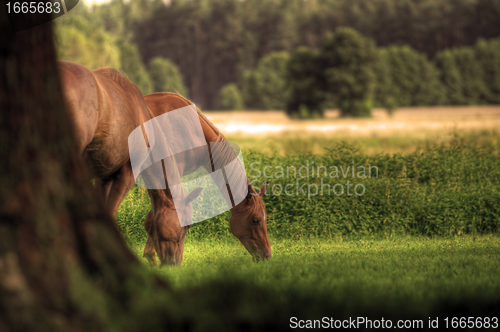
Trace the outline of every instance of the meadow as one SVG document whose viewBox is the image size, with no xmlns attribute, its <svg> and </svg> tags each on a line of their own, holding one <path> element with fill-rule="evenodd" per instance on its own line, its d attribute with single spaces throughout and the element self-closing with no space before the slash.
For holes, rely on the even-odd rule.
<svg viewBox="0 0 500 332">
<path fill-rule="evenodd" d="M 245 136 L 230 132 L 228 138 L 242 147 L 247 173 L 255 188 L 268 179 L 273 187 L 265 197 L 268 216 L 268 230 L 273 250 L 273 260 L 254 264 L 250 256 L 229 230 L 229 212 L 196 224 L 188 232 L 182 267 L 153 268 L 169 281 L 174 293 L 173 299 L 160 299 L 151 294 L 151 304 L 171 307 L 172 317 L 148 317 L 144 331 L 166 326 L 199 330 L 288 330 L 293 316 L 299 320 L 344 319 L 362 317 L 378 320 L 391 319 L 394 326 L 398 320 L 422 321 L 423 326 L 413 325 L 405 328 L 429 328 L 429 319 L 439 319 L 439 327 L 445 327 L 445 318 L 460 317 L 498 317 L 500 306 L 500 203 L 499 132 L 489 126 L 496 118 L 495 113 L 484 126 L 463 128 L 468 119 L 449 128 L 439 128 L 422 135 L 420 131 L 384 135 L 327 134 L 287 132 Z M 121 205 L 116 219 L 128 244 L 142 261 L 142 250 L 146 239 L 142 223 L 151 205 L 144 189 L 134 187 Z M 360 127 L 365 120 L 342 119 L 326 121 L 350 121 Z M 395 149 L 390 153 L 386 151 L 381 141 Z"/>
</svg>

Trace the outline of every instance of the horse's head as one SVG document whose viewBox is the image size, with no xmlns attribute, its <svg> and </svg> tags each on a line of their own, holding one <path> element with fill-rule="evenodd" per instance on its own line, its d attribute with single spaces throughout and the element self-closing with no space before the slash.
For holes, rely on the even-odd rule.
<svg viewBox="0 0 500 332">
<path fill-rule="evenodd" d="M 248 196 L 231 210 L 230 228 L 233 235 L 237 237 L 255 260 L 271 259 L 272 253 L 267 231 L 267 216 L 264 202 L 262 198 L 267 189 L 268 183 L 267 181 L 260 189 L 258 194 L 254 191 L 251 185 L 248 186 Z"/>
<path fill-rule="evenodd" d="M 146 244 L 145 255 L 152 264 L 156 265 L 153 257 L 155 250 L 160 261 L 160 265 L 181 265 L 183 256 L 184 240 L 189 226 L 181 227 L 181 221 L 191 220 L 193 211 L 191 202 L 198 197 L 203 188 L 196 188 L 175 205 L 172 198 L 165 195 L 165 190 L 150 191 L 150 195 L 153 207 L 145 221 L 145 227 L 149 236 L 153 243 Z"/>
</svg>

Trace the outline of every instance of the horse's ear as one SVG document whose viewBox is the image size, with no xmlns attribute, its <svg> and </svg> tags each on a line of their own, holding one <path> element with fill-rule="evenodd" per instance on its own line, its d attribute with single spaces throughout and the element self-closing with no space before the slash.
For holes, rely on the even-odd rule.
<svg viewBox="0 0 500 332">
<path fill-rule="evenodd" d="M 188 195 L 185 200 L 185 204 L 189 204 L 190 203 L 198 197 L 203 189 L 204 188 L 198 187 L 194 189 L 188 194 Z"/>
<path fill-rule="evenodd" d="M 253 192 L 253 188 L 251 184 L 249 184 L 248 187 L 248 192 L 246 197 L 247 205 L 249 201 L 251 199 L 253 195 L 256 195 Z"/>
<path fill-rule="evenodd" d="M 259 191 L 259 196 L 263 196 L 266 192 L 268 187 L 269 181 L 266 181 L 262 186 Z"/>
</svg>

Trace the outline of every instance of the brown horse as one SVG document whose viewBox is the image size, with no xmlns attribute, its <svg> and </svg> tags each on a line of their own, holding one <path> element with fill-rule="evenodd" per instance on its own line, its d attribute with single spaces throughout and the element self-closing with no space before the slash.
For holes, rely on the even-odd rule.
<svg viewBox="0 0 500 332">
<path fill-rule="evenodd" d="M 63 90 L 70 116 L 74 127 L 79 149 L 92 169 L 96 179 L 96 187 L 101 194 L 110 214 L 116 215 L 119 205 L 135 182 L 129 158 L 128 136 L 136 128 L 146 122 L 156 116 L 191 104 L 188 100 L 174 94 L 154 94 L 146 97 L 157 114 L 151 113 L 139 89 L 117 71 L 111 68 L 101 69 L 92 72 L 80 65 L 69 62 L 60 62 L 60 70 Z M 152 203 L 152 208 L 145 220 L 148 237 L 144 255 L 155 265 L 155 250 L 163 264 L 181 264 L 184 240 L 188 227 L 180 227 L 178 212 L 182 211 L 175 210 L 169 187 L 165 190 L 148 190 Z M 265 207 L 261 197 L 249 195 L 246 200 L 231 210 L 231 229 L 234 235 L 239 238 L 250 253 L 257 258 L 271 258 L 271 251 L 267 234 Z M 207 142 L 225 141 L 224 137 L 217 130 L 202 114 L 198 112 Z M 193 154 L 188 163 L 178 163 L 182 175 L 194 171 L 185 165 L 195 165 L 197 156 Z M 181 213 L 191 214 L 189 202 L 200 194 L 200 190 L 195 190 L 184 198 L 188 209 Z M 264 185 L 260 192 L 264 194 L 268 185 Z M 249 187 L 249 194 L 255 194 L 254 190 Z"/>
<path fill-rule="evenodd" d="M 145 227 L 148 234 L 144 255 L 152 265 L 156 265 L 155 250 L 162 264 L 181 264 L 185 237 L 189 227 L 181 227 L 178 220 L 174 216 L 172 196 L 168 190 L 160 191 L 149 190 L 152 204 L 152 208 L 145 220 Z M 270 259 L 272 255 L 267 230 L 267 215 L 262 197 L 267 189 L 267 182 L 263 185 L 258 194 L 253 189 L 247 177 L 248 189 L 248 194 L 246 198 L 231 209 L 230 227 L 231 231 L 241 242 L 254 259 Z M 171 111 L 191 105 L 190 101 L 174 93 L 154 93 L 144 97 L 148 106 L 156 117 Z M 179 174 L 186 175 L 200 167 L 209 164 L 204 159 L 206 155 L 198 149 L 182 156 L 178 161 Z M 197 111 L 206 142 L 228 142 L 220 132 L 198 109 Z M 231 196 L 231 189 L 227 186 L 228 191 Z"/>
<path fill-rule="evenodd" d="M 145 101 L 140 91 L 135 85 L 116 70 L 111 68 L 100 69 L 93 72 L 78 64 L 60 61 L 59 65 L 64 95 L 78 145 L 79 152 L 83 154 L 96 179 L 95 184 L 96 188 L 101 195 L 108 211 L 111 215 L 115 217 L 120 204 L 128 192 L 135 183 L 130 161 L 128 138 L 130 133 L 136 128 L 140 126 L 144 129 L 144 123 L 154 118 Z M 196 192 L 189 196 L 185 197 L 189 213 L 189 201 L 197 197 Z M 175 214 L 172 219 L 178 218 Z"/>
<path fill-rule="evenodd" d="M 92 72 L 83 66 L 75 63 L 60 61 L 59 66 L 65 99 L 80 151 L 91 168 L 96 179 L 96 187 L 100 192 L 109 211 L 114 217 L 121 202 L 134 183 L 129 160 L 128 136 L 131 131 L 152 117 L 140 91 L 134 84 L 124 77 L 116 70 L 109 68 L 100 69 Z"/>
</svg>

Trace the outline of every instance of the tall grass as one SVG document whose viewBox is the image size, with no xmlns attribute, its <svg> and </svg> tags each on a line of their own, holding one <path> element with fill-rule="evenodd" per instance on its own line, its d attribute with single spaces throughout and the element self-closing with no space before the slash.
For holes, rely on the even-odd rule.
<svg viewBox="0 0 500 332">
<path fill-rule="evenodd" d="M 428 143 L 415 147 L 415 152 L 406 154 L 384 154 L 368 155 L 361 153 L 352 145 L 345 143 L 329 143 L 324 146 L 326 153 L 319 155 L 309 153 L 271 154 L 243 149 L 247 174 L 257 188 L 268 179 L 272 183 L 264 198 L 268 215 L 268 230 L 270 237 L 275 239 L 298 238 L 330 238 L 348 235 L 366 235 L 375 236 L 391 234 L 402 234 L 436 236 L 489 233 L 498 233 L 500 229 L 500 172 L 497 140 L 484 138 L 479 132 L 476 136 L 456 137 L 444 143 Z M 117 217 L 118 223 L 129 243 L 145 243 L 145 234 L 142 224 L 145 216 L 150 208 L 149 197 L 144 189 L 134 187 L 123 202 Z M 228 212 L 218 216 L 196 224 L 189 231 L 189 236 L 195 239 L 220 238 L 230 236 Z M 328 195 L 327 185 L 332 189 L 335 184 L 338 194 L 342 185 L 345 193 L 338 196 L 331 191 Z M 358 185 L 358 194 L 364 186 L 364 195 L 353 194 L 354 185 Z M 293 195 L 277 194 L 291 183 L 288 192 Z M 364 166 L 367 174 L 363 179 L 358 171 Z M 338 166 L 338 177 L 332 177 L 331 170 Z M 317 166 L 327 166 L 327 175 L 322 167 L 318 177 Z M 350 195 L 346 194 L 347 180 L 351 184 Z M 368 170 L 372 165 L 372 176 L 368 177 Z M 307 164 L 309 169 L 309 176 L 305 177 Z M 296 168 L 297 174 L 293 175 L 292 165 Z M 352 177 L 352 166 L 357 169 Z M 299 167 L 303 167 L 301 175 L 298 174 Z M 267 172 L 268 178 L 263 174 L 266 166 Z M 283 176 L 278 172 L 283 167 Z M 319 193 L 313 196 L 316 187 Z M 310 173 L 314 165 L 314 176 Z M 378 178 L 374 167 L 378 168 Z"/>
</svg>

